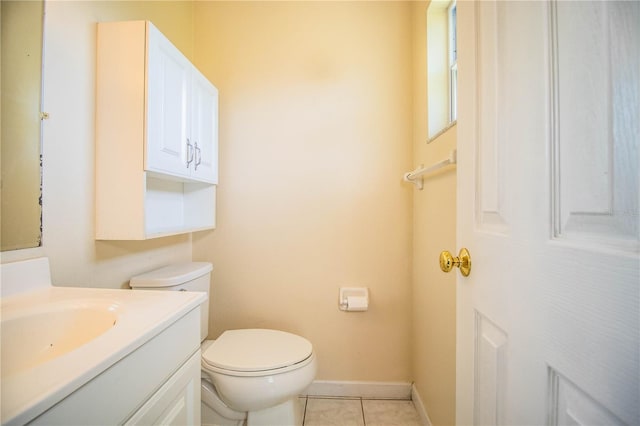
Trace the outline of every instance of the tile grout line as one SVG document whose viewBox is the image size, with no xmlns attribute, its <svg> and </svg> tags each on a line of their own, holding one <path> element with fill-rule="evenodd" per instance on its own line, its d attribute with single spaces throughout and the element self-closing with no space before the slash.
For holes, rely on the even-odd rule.
<svg viewBox="0 0 640 426">
<path fill-rule="evenodd" d="M 353 410 L 355 408 L 352 404 L 360 400 L 361 416 L 363 423 L 357 423 L 362 426 L 366 426 L 369 424 L 365 419 L 370 418 L 372 422 L 371 425 L 376 424 L 379 419 L 378 409 L 380 404 L 374 404 L 372 406 L 370 401 L 389 401 L 387 400 L 373 400 L 363 397 L 320 397 L 318 398 L 306 396 L 304 403 L 305 405 L 303 419 L 303 425 L 307 426 L 306 410 L 309 408 L 308 405 L 311 399 L 323 400 L 328 401 L 332 400 L 336 401 L 352 401 L 346 405 L 348 405 L 353 408 L 348 409 L 351 413 L 348 417 L 355 420 L 354 414 L 357 415 Z M 406 400 L 393 400 L 396 402 L 401 403 L 403 409 L 410 406 L 415 414 L 415 419 L 407 420 L 411 425 L 420 425 L 420 419 L 415 406 L 411 400 Z M 329 410 L 334 414 L 331 415 L 330 424 L 340 425 L 340 412 L 344 415 L 343 408 L 335 407 L 336 404 L 328 404 L 334 407 Z M 364 401 L 368 401 L 368 405 L 370 409 L 373 409 L 373 413 L 371 416 L 367 417 L 364 405 Z M 397 410 L 397 408 L 389 407 L 389 404 L 386 404 L 386 408 L 383 409 L 384 412 Z M 309 426 L 317 422 L 316 418 L 312 416 L 308 419 L 313 422 L 307 425 Z M 345 404 L 338 404 L 339 407 Z M 382 414 L 383 417 L 389 413 L 385 414 Z M 394 407 L 398 404 L 392 404 Z M 381 406 L 385 406 L 384 402 Z M 314 410 L 309 414 L 313 414 Z"/>
<path fill-rule="evenodd" d="M 303 412 L 302 425 L 304 426 L 306 418 L 306 414 L 308 402 L 308 397 L 305 397 L 304 400 L 304 408 Z"/>
</svg>

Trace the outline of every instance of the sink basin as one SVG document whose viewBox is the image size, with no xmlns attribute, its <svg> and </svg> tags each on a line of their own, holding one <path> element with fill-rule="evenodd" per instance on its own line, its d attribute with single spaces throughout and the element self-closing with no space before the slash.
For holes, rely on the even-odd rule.
<svg viewBox="0 0 640 426">
<path fill-rule="evenodd" d="M 2 325 L 2 338 L 4 342 L 11 342 L 11 344 L 3 345 L 1 350 L 2 370 L 2 377 L 8 376 L 29 369 L 63 355 L 84 345 L 111 329 L 117 322 L 117 303 L 110 303 L 106 301 L 77 300 L 72 303 L 59 303 L 12 318 L 3 318 Z"/>
</svg>

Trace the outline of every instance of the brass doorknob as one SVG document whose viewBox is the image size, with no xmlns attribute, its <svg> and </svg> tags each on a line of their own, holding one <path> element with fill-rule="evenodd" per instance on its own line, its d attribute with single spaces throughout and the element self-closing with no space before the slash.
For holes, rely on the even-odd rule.
<svg viewBox="0 0 640 426">
<path fill-rule="evenodd" d="M 467 276 L 470 274 L 471 266 L 471 259 L 469 251 L 465 248 L 462 248 L 459 253 L 458 257 L 453 257 L 449 251 L 442 251 L 439 258 L 440 267 L 443 272 L 450 272 L 454 267 L 459 267 L 460 271 L 463 276 Z"/>
</svg>

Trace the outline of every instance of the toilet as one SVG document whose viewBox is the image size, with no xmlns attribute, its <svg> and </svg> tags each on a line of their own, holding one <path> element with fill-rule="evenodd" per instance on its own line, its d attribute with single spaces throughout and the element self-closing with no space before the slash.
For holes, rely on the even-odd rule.
<svg viewBox="0 0 640 426">
<path fill-rule="evenodd" d="M 297 397 L 314 379 L 317 368 L 316 359 L 312 345 L 307 339 L 284 331 L 265 329 L 240 329 L 224 331 L 216 340 L 206 340 L 208 332 L 209 297 L 201 307 L 201 401 L 201 417 L 203 425 L 235 426 L 274 425 L 302 425 L 302 409 Z M 130 281 L 130 287 L 134 289 L 186 291 L 199 291 L 209 293 L 212 264 L 205 262 L 187 262 L 168 266 L 133 277 Z"/>
</svg>

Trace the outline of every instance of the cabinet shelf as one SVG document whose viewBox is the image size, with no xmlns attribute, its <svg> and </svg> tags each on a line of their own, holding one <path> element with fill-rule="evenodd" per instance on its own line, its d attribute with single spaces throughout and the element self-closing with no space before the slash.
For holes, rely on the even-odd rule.
<svg viewBox="0 0 640 426">
<path fill-rule="evenodd" d="M 154 238 L 182 233 L 215 228 L 215 217 L 209 213 L 215 210 L 215 185 L 197 182 L 184 182 L 153 177 L 147 173 L 146 182 L 145 205 L 145 229 L 146 238 Z"/>
<path fill-rule="evenodd" d="M 121 190 L 127 179 L 123 175 L 122 186 L 113 181 L 105 187 L 97 198 L 96 240 L 143 240 L 211 229 L 215 228 L 215 214 L 216 186 L 208 183 L 168 179 L 164 176 L 155 173 L 141 172 L 139 178 L 130 179 L 134 184 L 129 183 L 126 191 Z"/>
</svg>

